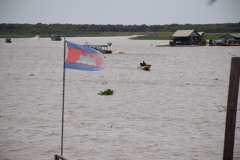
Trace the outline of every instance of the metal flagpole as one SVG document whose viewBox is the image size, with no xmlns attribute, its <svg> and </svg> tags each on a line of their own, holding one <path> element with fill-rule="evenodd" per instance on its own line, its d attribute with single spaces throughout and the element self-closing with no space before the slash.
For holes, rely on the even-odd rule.
<svg viewBox="0 0 240 160">
<path fill-rule="evenodd" d="M 64 36 L 64 60 L 63 58 L 64 63 L 62 64 L 64 64 L 63 69 L 63 94 L 62 109 L 62 127 L 61 142 L 61 156 L 63 156 L 63 135 L 64 121 L 64 102 L 65 88 L 65 64 L 66 50 L 66 41 Z"/>
</svg>

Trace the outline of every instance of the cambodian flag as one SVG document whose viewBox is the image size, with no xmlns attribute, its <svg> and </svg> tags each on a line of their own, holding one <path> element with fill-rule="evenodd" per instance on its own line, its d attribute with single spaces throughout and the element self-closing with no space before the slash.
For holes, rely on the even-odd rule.
<svg viewBox="0 0 240 160">
<path fill-rule="evenodd" d="M 65 64 L 65 68 L 81 70 L 88 71 L 98 71 L 104 68 L 104 58 L 103 54 L 99 51 L 86 46 L 80 45 L 66 41 L 68 48 L 68 55 Z"/>
</svg>

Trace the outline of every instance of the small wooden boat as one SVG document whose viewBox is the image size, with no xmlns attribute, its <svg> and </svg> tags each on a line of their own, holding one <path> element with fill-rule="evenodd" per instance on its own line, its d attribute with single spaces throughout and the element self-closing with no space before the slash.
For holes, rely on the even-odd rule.
<svg viewBox="0 0 240 160">
<path fill-rule="evenodd" d="M 139 64 L 141 65 L 137 68 L 144 70 L 149 71 L 151 67 L 151 65 L 149 64 L 143 65 Z"/>
</svg>

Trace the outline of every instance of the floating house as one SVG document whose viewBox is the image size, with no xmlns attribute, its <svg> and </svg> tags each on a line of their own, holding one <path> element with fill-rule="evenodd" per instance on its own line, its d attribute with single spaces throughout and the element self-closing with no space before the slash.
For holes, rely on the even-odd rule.
<svg viewBox="0 0 240 160">
<path fill-rule="evenodd" d="M 225 43 L 236 44 L 240 43 L 240 33 L 233 33 L 231 34 L 226 34 L 220 37 L 222 39 L 222 43 Z"/>
<path fill-rule="evenodd" d="M 170 41 L 170 45 L 172 46 L 181 45 L 206 45 L 206 40 L 204 40 L 204 32 L 198 32 L 194 30 L 177 30 L 172 36 L 172 41 Z"/>
<path fill-rule="evenodd" d="M 209 46 L 240 46 L 240 33 L 234 33 L 230 34 L 226 34 L 220 37 L 222 39 L 220 40 L 210 40 L 209 42 Z"/>
</svg>

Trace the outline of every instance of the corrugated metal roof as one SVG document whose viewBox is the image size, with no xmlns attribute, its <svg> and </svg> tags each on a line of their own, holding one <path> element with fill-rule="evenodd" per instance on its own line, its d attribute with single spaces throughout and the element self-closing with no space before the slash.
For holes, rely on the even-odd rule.
<svg viewBox="0 0 240 160">
<path fill-rule="evenodd" d="M 178 30 L 171 36 L 174 37 L 186 37 L 190 36 L 191 33 L 195 31 L 193 30 Z"/>
<path fill-rule="evenodd" d="M 237 38 L 240 38 L 240 33 L 231 33 L 233 34 L 229 34 Z"/>
<path fill-rule="evenodd" d="M 220 37 L 221 38 L 222 38 L 228 35 L 232 36 L 236 38 L 240 38 L 240 33 L 232 33 L 230 34 L 226 34 Z"/>
</svg>

